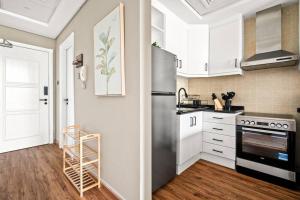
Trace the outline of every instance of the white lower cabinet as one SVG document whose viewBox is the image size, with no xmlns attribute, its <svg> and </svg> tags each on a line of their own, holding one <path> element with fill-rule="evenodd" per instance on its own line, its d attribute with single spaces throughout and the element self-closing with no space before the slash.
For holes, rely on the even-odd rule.
<svg viewBox="0 0 300 200">
<path fill-rule="evenodd" d="M 177 115 L 177 170 L 177 174 L 179 174 L 199 159 L 198 157 L 202 149 L 202 112 L 194 112 L 192 113 Z"/>
<path fill-rule="evenodd" d="M 191 158 L 195 156 L 201 152 L 202 150 L 202 133 L 200 132 L 185 138 L 178 143 L 178 149 L 179 149 L 178 153 L 177 164 L 181 165 L 188 161 Z"/>
<path fill-rule="evenodd" d="M 209 112 L 195 112 L 187 114 L 178 115 L 177 118 L 178 122 L 177 133 L 177 173 L 178 175 L 200 159 L 206 160 L 227 167 L 234 169 L 235 168 L 236 148 L 236 124 L 235 119 L 237 114 L 233 114 Z"/>
</svg>

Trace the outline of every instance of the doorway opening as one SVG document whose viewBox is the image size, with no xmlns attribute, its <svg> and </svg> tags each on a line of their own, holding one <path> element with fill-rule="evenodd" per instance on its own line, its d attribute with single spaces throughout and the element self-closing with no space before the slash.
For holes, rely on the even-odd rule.
<svg viewBox="0 0 300 200">
<path fill-rule="evenodd" d="M 64 127 L 74 125 L 75 121 L 74 95 L 74 68 L 72 63 L 74 59 L 74 33 L 71 33 L 59 47 L 59 65 L 60 83 L 59 106 L 59 131 L 58 129 L 59 137 L 59 147 L 62 148 L 63 146 L 63 135 L 62 131 Z"/>
</svg>

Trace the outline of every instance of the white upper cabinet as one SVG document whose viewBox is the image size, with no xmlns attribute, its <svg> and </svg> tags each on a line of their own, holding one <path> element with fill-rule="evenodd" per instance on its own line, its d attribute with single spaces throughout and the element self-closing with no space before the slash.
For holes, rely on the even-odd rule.
<svg viewBox="0 0 300 200">
<path fill-rule="evenodd" d="M 207 25 L 191 25 L 187 30 L 187 49 L 188 71 L 188 75 L 191 76 L 208 75 L 209 43 L 209 26 Z"/>
<path fill-rule="evenodd" d="M 186 50 L 187 34 L 185 24 L 178 18 L 177 17 L 170 14 L 171 15 L 167 15 L 166 20 L 166 50 L 167 50 L 177 55 L 178 63 L 177 73 L 187 73 L 187 61 Z"/>
<path fill-rule="evenodd" d="M 210 26 L 210 36 L 209 59 L 209 76 L 214 76 L 239 74 L 243 73 L 240 67 L 240 63 L 243 57 L 243 17 L 240 15 L 227 19 Z"/>
<path fill-rule="evenodd" d="M 152 0 L 152 42 L 157 42 L 160 47 L 176 55 L 178 60 L 177 65 L 177 75 L 185 77 L 207 77 L 242 74 L 240 63 L 243 57 L 243 19 L 242 15 L 238 15 L 225 19 L 218 20 L 218 22 L 210 25 L 204 24 L 191 25 L 187 24 L 166 7 L 156 0 Z"/>
<path fill-rule="evenodd" d="M 178 63 L 177 72 L 180 73 L 187 73 L 187 54 L 186 49 L 187 37 L 186 26 L 184 22 L 182 21 L 176 16 L 171 13 L 170 13 L 166 15 L 166 50 L 167 50 L 177 55 Z"/>
<path fill-rule="evenodd" d="M 177 73 L 180 74 L 187 74 L 188 69 L 187 68 L 187 31 L 186 27 L 187 25 L 179 18 L 173 13 L 170 11 L 164 6 L 158 2 L 154 0 L 153 2 L 152 0 L 152 24 L 154 23 L 153 10 L 158 11 L 164 14 L 165 20 L 165 42 L 163 48 L 168 51 L 176 55 L 178 60 L 177 67 Z M 152 28 L 152 41 L 153 43 L 153 38 L 155 34 L 153 30 L 153 25 Z"/>
</svg>

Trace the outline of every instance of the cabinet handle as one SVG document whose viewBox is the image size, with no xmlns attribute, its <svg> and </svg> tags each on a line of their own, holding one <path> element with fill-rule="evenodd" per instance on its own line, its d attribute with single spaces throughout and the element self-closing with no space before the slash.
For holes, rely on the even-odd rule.
<svg viewBox="0 0 300 200">
<path fill-rule="evenodd" d="M 223 131 L 223 129 L 217 128 L 211 128 L 214 130 Z"/>
<path fill-rule="evenodd" d="M 237 68 L 237 58 L 235 58 L 235 68 Z"/>
<path fill-rule="evenodd" d="M 180 62 L 179 67 L 181 70 L 182 66 L 182 60 L 179 60 L 179 64 Z"/>
<path fill-rule="evenodd" d="M 195 121 L 194 124 L 196 127 L 197 121 L 196 116 L 193 117 Z"/>
<path fill-rule="evenodd" d="M 212 140 L 219 142 L 223 142 L 224 141 L 219 139 L 213 138 Z"/>
<path fill-rule="evenodd" d="M 224 152 L 219 150 L 213 149 L 211 150 L 218 153 L 222 153 Z"/>
<path fill-rule="evenodd" d="M 194 126 L 193 125 L 193 117 L 190 117 L 190 127 Z"/>
<path fill-rule="evenodd" d="M 214 119 L 219 119 L 220 120 L 224 118 L 219 117 L 211 117 Z"/>
<path fill-rule="evenodd" d="M 205 71 L 208 71 L 208 63 L 205 63 Z"/>
<path fill-rule="evenodd" d="M 178 61 L 180 60 L 176 59 L 176 68 L 180 67 L 179 66 Z"/>
</svg>

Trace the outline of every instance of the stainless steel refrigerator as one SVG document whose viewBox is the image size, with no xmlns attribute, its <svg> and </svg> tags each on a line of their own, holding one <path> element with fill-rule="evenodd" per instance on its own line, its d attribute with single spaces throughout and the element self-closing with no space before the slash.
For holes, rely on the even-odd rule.
<svg viewBox="0 0 300 200">
<path fill-rule="evenodd" d="M 171 53 L 156 47 L 152 47 L 152 190 L 153 192 L 167 183 L 176 176 L 176 67 L 177 57 Z"/>
</svg>

